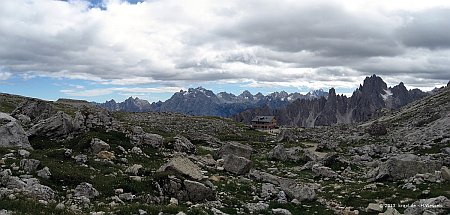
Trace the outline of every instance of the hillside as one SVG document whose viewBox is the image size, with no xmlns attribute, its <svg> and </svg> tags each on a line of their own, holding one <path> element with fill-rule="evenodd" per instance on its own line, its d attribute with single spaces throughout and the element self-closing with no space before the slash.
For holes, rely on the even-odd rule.
<svg viewBox="0 0 450 215">
<path fill-rule="evenodd" d="M 381 118 L 363 123 L 320 127 L 282 129 L 277 135 L 254 130 L 232 120 L 219 117 L 190 116 L 176 113 L 146 113 L 112 112 L 76 101 L 52 102 L 2 94 L 0 105 L 6 113 L 0 113 L 0 213 L 7 214 L 261 214 L 378 214 L 382 212 L 386 214 L 448 214 L 450 206 L 450 155 L 449 116 L 450 110 L 450 89 L 447 87 L 433 95 L 411 103 L 393 112 L 384 112 Z M 426 204 L 434 207 L 412 206 Z M 380 207 L 386 204 L 392 207 Z"/>
</svg>

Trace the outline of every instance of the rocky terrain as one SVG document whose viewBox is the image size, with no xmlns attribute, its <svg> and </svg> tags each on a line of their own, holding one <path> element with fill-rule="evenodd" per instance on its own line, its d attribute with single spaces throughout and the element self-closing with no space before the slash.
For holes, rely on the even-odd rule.
<svg viewBox="0 0 450 215">
<path fill-rule="evenodd" d="M 0 214 L 216 214 L 380 214 L 384 215 L 409 214 L 449 214 L 450 207 L 450 86 L 434 91 L 434 94 L 403 106 L 402 100 L 392 99 L 390 104 L 402 104 L 400 109 L 382 111 L 378 117 L 359 123 L 309 128 L 283 128 L 276 134 L 253 130 L 242 124 L 222 117 L 189 116 L 177 113 L 146 113 L 110 112 L 79 101 L 68 101 L 50 102 L 5 94 L 0 94 L 0 199 Z M 366 82 L 356 94 L 366 94 Z M 324 103 L 340 103 L 333 96 Z M 333 112 L 334 108 L 331 104 L 323 110 Z M 360 105 L 367 99 L 380 99 L 360 97 Z"/>
<path fill-rule="evenodd" d="M 260 108 L 246 110 L 232 117 L 237 121 L 248 124 L 256 115 L 272 115 L 277 117 L 279 123 L 283 125 L 305 127 L 309 127 L 360 122 L 379 116 L 386 110 L 394 110 L 423 97 L 428 94 L 418 89 L 407 90 L 403 83 L 388 88 L 386 84 L 380 77 L 374 75 L 365 79 L 363 85 L 354 91 L 351 97 L 347 97 L 343 95 L 337 95 L 334 88 L 330 88 L 327 98 L 323 97 L 310 100 L 297 100 L 282 108 L 274 108 L 267 106 Z"/>
<path fill-rule="evenodd" d="M 237 96 L 231 93 L 223 92 L 216 94 L 210 90 L 199 87 L 197 88 L 191 88 L 186 91 L 182 91 L 176 93 L 169 99 L 163 102 L 162 101 L 150 103 L 145 100 L 131 97 L 122 102 L 117 102 L 114 100 L 107 101 L 96 105 L 107 109 L 111 111 L 142 112 L 170 112 L 183 113 L 188 115 L 201 116 L 216 116 L 229 117 L 248 109 L 260 107 L 282 108 L 294 101 L 300 99 L 313 99 L 323 97 L 327 97 L 328 93 L 321 90 L 314 90 L 304 95 L 299 93 L 288 93 L 284 91 L 276 92 L 266 95 L 259 93 L 252 95 L 249 91 L 245 91 Z"/>
</svg>

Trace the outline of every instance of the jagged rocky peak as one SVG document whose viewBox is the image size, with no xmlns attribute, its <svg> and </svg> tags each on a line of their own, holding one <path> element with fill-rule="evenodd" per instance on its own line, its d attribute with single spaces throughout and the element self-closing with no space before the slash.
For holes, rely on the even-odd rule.
<svg viewBox="0 0 450 215">
<path fill-rule="evenodd" d="M 383 81 L 381 77 L 377 76 L 375 74 L 369 77 L 366 77 L 364 81 L 362 87 L 361 84 L 359 90 L 364 94 L 369 94 L 376 93 L 383 94 L 383 95 L 387 93 L 387 84 Z"/>
</svg>

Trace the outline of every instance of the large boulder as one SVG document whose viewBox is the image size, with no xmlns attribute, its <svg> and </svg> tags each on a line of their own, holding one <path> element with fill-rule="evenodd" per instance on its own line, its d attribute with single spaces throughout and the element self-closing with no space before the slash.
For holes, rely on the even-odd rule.
<svg viewBox="0 0 450 215">
<path fill-rule="evenodd" d="M 442 162 L 426 158 L 422 158 L 416 155 L 410 154 L 402 154 L 390 158 L 386 161 L 380 164 L 373 172 L 369 173 L 369 178 L 376 180 L 398 180 L 408 178 L 416 175 L 417 174 L 433 173 L 440 170 L 442 166 Z"/>
<path fill-rule="evenodd" d="M 286 150 L 282 144 L 280 144 L 276 146 L 268 153 L 268 159 L 275 160 L 279 160 L 284 161 L 288 159 L 288 155 L 286 151 Z"/>
<path fill-rule="evenodd" d="M 110 149 L 110 145 L 105 142 L 102 140 L 97 138 L 93 138 L 91 141 L 91 150 L 93 154 L 96 154 L 100 152 L 101 151 L 108 151 Z"/>
<path fill-rule="evenodd" d="M 427 214 L 443 215 L 447 215 L 449 211 L 450 205 L 450 201 L 447 197 L 443 196 L 427 199 L 421 199 L 411 204 L 411 206 L 407 208 L 404 212 L 405 215 L 423 215 Z"/>
<path fill-rule="evenodd" d="M 55 108 L 49 102 L 41 100 L 35 99 L 31 99 L 33 100 L 28 100 L 23 103 L 12 112 L 12 116 L 17 117 L 21 116 L 20 115 L 29 117 L 32 122 L 35 123 L 41 120 L 47 119 L 48 118 L 55 114 L 56 112 Z"/>
<path fill-rule="evenodd" d="M 68 115 L 61 111 L 60 111 L 53 116 L 47 119 L 43 120 L 36 124 L 27 132 L 29 138 L 35 137 L 62 138 L 68 137 L 71 134 L 76 131 L 72 118 Z"/>
<path fill-rule="evenodd" d="M 134 126 L 133 128 L 132 126 L 131 132 L 128 136 L 133 144 L 138 145 L 149 145 L 153 147 L 154 148 L 160 148 L 163 144 L 164 139 L 161 135 L 155 134 L 146 133 L 142 128 L 138 126 Z"/>
<path fill-rule="evenodd" d="M 374 121 L 366 130 L 366 132 L 370 134 L 372 136 L 382 136 L 387 134 L 388 132 L 386 127 L 387 126 L 381 123 L 375 122 Z"/>
<path fill-rule="evenodd" d="M 287 195 L 289 197 L 292 199 L 296 199 L 300 201 L 310 201 L 315 199 L 316 198 L 316 194 L 314 189 L 310 186 L 297 184 L 296 182 L 290 179 L 284 179 L 280 181 L 280 186 L 281 188 Z"/>
<path fill-rule="evenodd" d="M 39 160 L 31 159 L 22 159 L 20 162 L 20 166 L 25 172 L 30 173 L 35 171 L 38 167 L 40 163 L 40 161 Z"/>
<path fill-rule="evenodd" d="M 203 175 L 200 170 L 200 168 L 187 158 L 183 157 L 174 157 L 167 163 L 160 167 L 157 171 L 158 172 L 170 172 L 172 171 L 179 174 L 186 176 L 190 178 L 198 181 L 203 179 Z"/>
<path fill-rule="evenodd" d="M 83 196 L 90 199 L 99 196 L 99 193 L 91 184 L 84 182 L 80 184 L 75 188 L 75 191 L 74 196 L 79 197 Z"/>
<path fill-rule="evenodd" d="M 173 143 L 173 147 L 175 151 L 181 152 L 185 152 L 191 154 L 195 153 L 196 151 L 196 147 L 188 139 L 183 136 L 179 135 L 178 134 L 175 138 L 175 142 Z"/>
<path fill-rule="evenodd" d="M 12 176 L 11 171 L 9 170 L 5 170 L 0 173 L 0 185 L 1 185 L 8 189 L 21 192 L 25 195 L 38 200 L 43 200 L 47 201 L 53 199 L 55 196 L 55 192 L 50 187 L 40 184 L 36 178 L 29 178 L 21 179 L 16 176 Z"/>
<path fill-rule="evenodd" d="M 227 142 L 219 149 L 217 153 L 218 157 L 224 158 L 225 156 L 230 155 L 234 155 L 239 157 L 243 157 L 249 159 L 250 159 L 252 153 L 252 149 L 250 146 L 246 145 L 236 142 Z"/>
<path fill-rule="evenodd" d="M 0 112 L 0 147 L 14 147 L 30 149 L 32 148 L 29 142 L 26 134 L 24 130 L 18 122 L 17 124 L 17 120 L 9 115 L 5 113 Z"/>
<path fill-rule="evenodd" d="M 215 200 L 215 191 L 210 188 L 199 182 L 187 180 L 184 180 L 183 184 L 187 192 L 188 198 L 193 202 L 198 202 L 208 200 L 213 201 L 211 200 Z"/>
<path fill-rule="evenodd" d="M 230 154 L 232 155 L 227 155 L 224 160 L 224 164 L 223 166 L 226 171 L 236 174 L 244 174 L 249 172 L 252 166 L 252 161 L 244 157 L 240 157 Z"/>
</svg>

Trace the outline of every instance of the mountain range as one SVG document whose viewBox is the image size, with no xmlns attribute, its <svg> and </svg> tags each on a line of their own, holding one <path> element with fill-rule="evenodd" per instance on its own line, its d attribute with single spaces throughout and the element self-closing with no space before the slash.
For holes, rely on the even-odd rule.
<svg viewBox="0 0 450 215">
<path fill-rule="evenodd" d="M 334 87 L 327 92 L 321 89 L 310 92 L 306 94 L 281 92 L 276 92 L 266 95 L 259 93 L 254 95 L 247 90 L 238 95 L 225 92 L 216 93 L 202 87 L 190 88 L 186 91 L 182 90 L 175 93 L 169 100 L 150 103 L 146 100 L 131 97 L 122 102 L 111 100 L 104 103 L 97 103 L 96 105 L 112 111 L 141 112 L 174 112 L 197 116 L 213 116 L 230 117 L 237 121 L 249 124 L 252 118 L 259 115 L 272 115 L 276 117 L 280 125 L 308 127 L 350 123 L 365 121 L 381 114 L 387 110 L 393 110 L 398 109 L 433 92 L 424 92 L 418 89 L 407 90 L 403 82 L 389 88 L 380 76 L 373 75 L 365 78 L 362 85 L 357 88 L 350 97 L 336 94 Z"/>
<path fill-rule="evenodd" d="M 276 92 L 266 95 L 259 93 L 254 95 L 247 90 L 238 95 L 235 95 L 231 93 L 223 92 L 216 94 L 212 91 L 199 86 L 198 88 L 189 88 L 187 91 L 181 90 L 177 92 L 169 99 L 163 102 L 162 101 L 150 103 L 146 100 L 130 97 L 121 103 L 114 100 L 107 101 L 104 103 L 97 103 L 96 105 L 107 109 L 113 111 L 140 112 L 175 112 L 198 116 L 213 116 L 230 117 L 248 109 L 263 107 L 269 107 L 275 109 L 283 108 L 294 101 L 300 99 L 310 100 L 328 96 L 328 93 L 321 89 L 312 91 L 306 94 L 296 93 L 288 93 L 284 91 Z"/>
<path fill-rule="evenodd" d="M 361 122 L 382 114 L 384 110 L 394 110 L 406 105 L 411 102 L 427 96 L 429 94 L 417 89 L 407 90 L 402 82 L 393 87 L 387 87 L 387 85 L 379 76 L 373 75 L 369 77 L 366 77 L 363 84 L 353 92 L 352 96 L 348 97 L 344 95 L 337 95 L 334 88 L 329 89 L 327 98 L 323 97 L 309 100 L 297 100 L 282 108 L 272 108 L 268 106 L 257 108 L 249 109 L 238 114 L 232 117 L 237 121 L 249 123 L 254 116 L 261 115 L 275 115 L 280 125 L 308 127 L 338 124 L 344 124 L 356 122 Z"/>
</svg>

